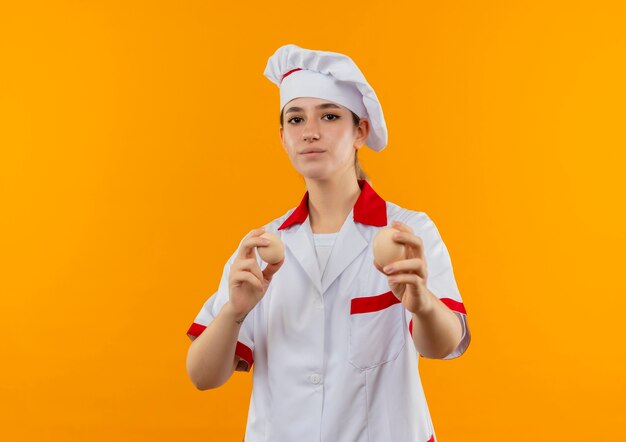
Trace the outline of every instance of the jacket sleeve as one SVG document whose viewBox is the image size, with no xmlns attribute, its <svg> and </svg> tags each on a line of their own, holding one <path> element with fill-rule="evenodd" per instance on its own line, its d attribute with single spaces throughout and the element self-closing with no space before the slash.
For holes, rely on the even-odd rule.
<svg viewBox="0 0 626 442">
<path fill-rule="evenodd" d="M 187 331 L 187 336 L 192 340 L 199 336 L 216 317 L 224 305 L 229 299 L 229 288 L 228 279 L 231 267 L 239 250 L 239 246 L 225 264 L 220 282 L 217 291 L 207 299 Z M 254 311 L 254 309 L 243 322 L 239 334 L 235 354 L 240 358 L 240 362 L 236 369 L 238 371 L 250 371 L 254 361 Z"/>
<path fill-rule="evenodd" d="M 467 321 L 467 312 L 457 286 L 449 253 L 435 224 L 424 212 L 412 212 L 406 221 L 399 220 L 409 225 L 413 230 L 415 235 L 422 239 L 424 247 L 424 253 L 427 269 L 427 288 L 458 317 L 463 329 L 462 339 L 456 349 L 442 359 L 452 359 L 461 356 L 468 348 L 471 338 L 470 332 Z M 412 315 L 407 309 L 407 320 L 412 333 Z"/>
</svg>

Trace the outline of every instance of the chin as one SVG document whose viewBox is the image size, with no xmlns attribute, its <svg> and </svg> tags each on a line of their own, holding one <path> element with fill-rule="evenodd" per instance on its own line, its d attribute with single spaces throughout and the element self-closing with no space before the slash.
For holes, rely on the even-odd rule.
<svg viewBox="0 0 626 442">
<path fill-rule="evenodd" d="M 305 178 L 313 180 L 322 180 L 327 178 L 327 175 L 325 174 L 319 174 L 305 173 L 301 173 L 301 175 L 304 179 Z"/>
<path fill-rule="evenodd" d="M 311 165 L 303 167 L 299 166 L 301 167 L 296 167 L 296 170 L 302 177 L 312 179 L 322 179 L 328 176 L 328 172 L 324 166 L 320 165 Z"/>
<path fill-rule="evenodd" d="M 301 170 L 300 175 L 304 178 L 312 180 L 318 180 L 322 181 L 328 179 L 330 174 L 323 172 L 316 173 L 311 171 L 302 171 Z"/>
</svg>

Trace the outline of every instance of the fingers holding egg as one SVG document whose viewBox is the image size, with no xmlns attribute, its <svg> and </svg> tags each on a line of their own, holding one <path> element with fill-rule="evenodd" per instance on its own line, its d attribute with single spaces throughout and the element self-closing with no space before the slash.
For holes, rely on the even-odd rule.
<svg viewBox="0 0 626 442">
<path fill-rule="evenodd" d="M 423 251 L 424 247 L 422 239 L 414 234 L 413 230 L 407 225 L 398 221 L 394 221 L 393 225 L 399 232 L 393 239 L 404 244 L 406 248 L 406 258 L 423 258 Z"/>
<path fill-rule="evenodd" d="M 380 229 L 373 241 L 374 264 L 377 269 L 384 274 L 391 277 L 392 282 L 397 282 L 400 275 L 405 274 L 414 274 L 425 280 L 428 274 L 426 263 L 423 254 L 423 242 L 421 238 L 413 234 L 413 230 L 407 225 L 396 221 L 392 225 L 394 227 L 387 227 Z"/>
<path fill-rule="evenodd" d="M 375 266 L 382 272 L 382 268 L 399 260 L 406 259 L 406 250 L 405 245 L 394 240 L 394 235 L 400 231 L 394 228 L 382 227 L 378 232 L 374 238 L 372 244 Z"/>
<path fill-rule="evenodd" d="M 238 256 L 239 259 L 243 259 L 252 258 L 254 255 L 254 248 L 259 246 L 263 244 L 265 240 L 259 237 L 266 231 L 262 228 L 260 228 L 251 231 L 246 235 L 242 241 L 241 246 L 239 249 Z"/>
<path fill-rule="evenodd" d="M 273 232 L 265 231 L 260 237 L 268 240 L 270 244 L 257 246 L 257 250 L 259 255 L 266 263 L 271 264 L 275 264 L 281 261 L 284 257 L 284 246 L 280 236 Z"/>
</svg>

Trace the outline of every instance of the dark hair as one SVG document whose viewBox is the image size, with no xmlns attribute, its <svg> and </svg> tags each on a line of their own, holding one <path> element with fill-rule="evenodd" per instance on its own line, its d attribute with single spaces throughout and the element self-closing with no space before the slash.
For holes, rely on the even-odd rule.
<svg viewBox="0 0 626 442">
<path fill-rule="evenodd" d="M 366 180 L 371 186 L 371 181 L 369 177 L 366 173 L 362 168 L 360 163 L 358 159 L 358 150 L 355 150 L 355 160 L 354 162 L 356 175 L 358 180 Z M 354 127 L 358 127 L 360 121 L 360 117 L 356 114 L 354 112 L 350 111 L 352 115 L 353 119 Z M 284 114 L 283 116 L 284 108 L 280 111 L 280 127 L 283 127 L 284 119 Z"/>
</svg>

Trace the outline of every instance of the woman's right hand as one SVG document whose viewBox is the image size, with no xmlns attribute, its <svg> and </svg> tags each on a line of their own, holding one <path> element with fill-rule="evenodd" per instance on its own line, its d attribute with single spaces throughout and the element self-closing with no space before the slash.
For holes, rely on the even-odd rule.
<svg viewBox="0 0 626 442">
<path fill-rule="evenodd" d="M 269 240 L 259 237 L 266 231 L 262 228 L 251 231 L 242 242 L 238 253 L 231 267 L 229 275 L 229 295 L 230 309 L 234 313 L 238 320 L 242 320 L 256 305 L 262 298 L 267 290 L 273 276 L 284 262 L 284 258 L 277 263 L 267 265 L 262 272 L 259 266 L 255 254 L 255 247 L 262 246 L 269 244 Z"/>
</svg>

